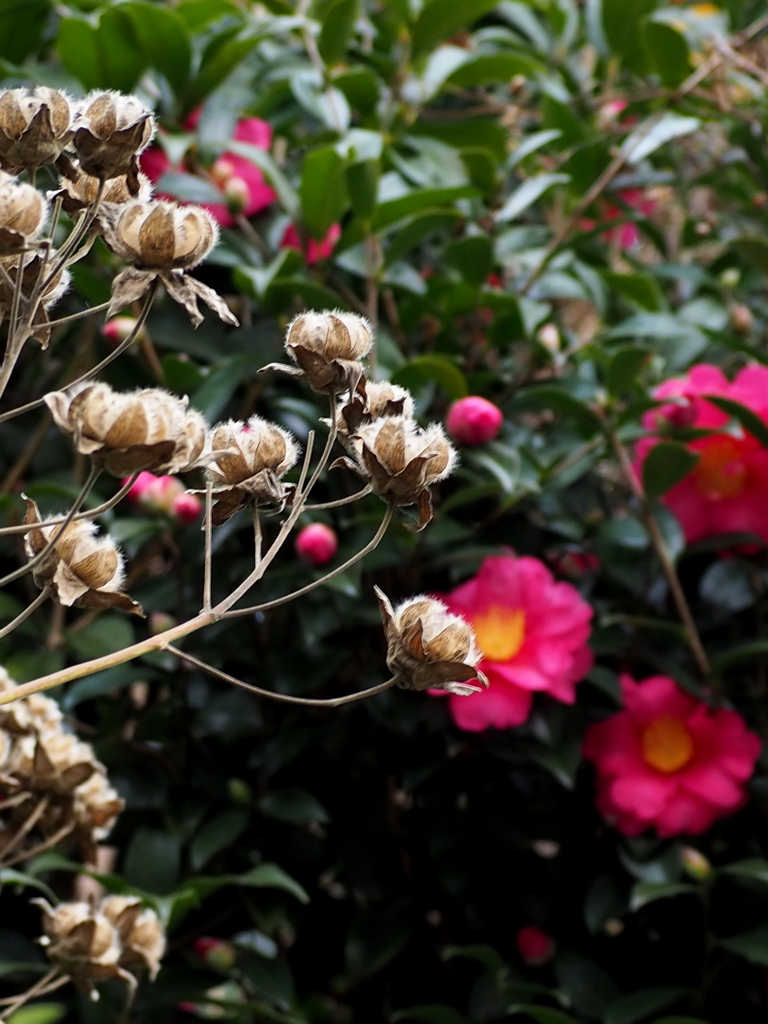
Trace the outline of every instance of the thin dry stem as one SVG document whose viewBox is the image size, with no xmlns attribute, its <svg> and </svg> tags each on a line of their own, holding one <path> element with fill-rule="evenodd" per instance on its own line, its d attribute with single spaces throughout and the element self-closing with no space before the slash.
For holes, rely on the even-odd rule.
<svg viewBox="0 0 768 1024">
<path fill-rule="evenodd" d="M 50 596 L 51 592 L 50 587 L 45 587 L 31 603 L 17 616 L 9 623 L 0 629 L 0 638 L 4 637 L 13 631 L 35 612 L 40 605 Z"/>
<path fill-rule="evenodd" d="M 96 517 L 110 510 L 126 496 L 140 474 L 140 470 L 131 476 L 115 495 L 100 505 L 92 509 L 80 512 L 70 518 L 67 516 L 46 521 L 45 526 L 52 526 Z M 39 526 L 39 524 L 24 524 L 0 528 L 0 536 L 28 533 Z"/>
<path fill-rule="evenodd" d="M 0 1021 L 8 1021 L 11 1015 L 31 999 L 55 990 L 69 980 L 66 976 L 57 978 L 59 971 L 58 967 L 54 967 L 41 979 L 20 995 L 8 1000 L 1 1000 L 6 1008 L 0 1017 Z M 55 985 L 50 987 L 55 978 Z"/>
</svg>

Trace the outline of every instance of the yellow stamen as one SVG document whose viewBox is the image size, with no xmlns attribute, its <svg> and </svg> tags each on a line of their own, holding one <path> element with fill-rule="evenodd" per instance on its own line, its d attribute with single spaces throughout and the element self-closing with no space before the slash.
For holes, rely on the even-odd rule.
<svg viewBox="0 0 768 1024">
<path fill-rule="evenodd" d="M 474 618 L 473 625 L 477 641 L 485 659 L 498 662 L 510 661 L 519 653 L 525 638 L 526 614 L 524 609 L 499 606 L 492 606 Z"/>
<path fill-rule="evenodd" d="M 642 733 L 641 739 L 642 757 L 648 765 L 665 774 L 670 774 L 680 770 L 690 761 L 694 753 L 693 741 L 687 727 L 680 719 L 667 715 L 662 715 L 646 726 Z"/>
</svg>

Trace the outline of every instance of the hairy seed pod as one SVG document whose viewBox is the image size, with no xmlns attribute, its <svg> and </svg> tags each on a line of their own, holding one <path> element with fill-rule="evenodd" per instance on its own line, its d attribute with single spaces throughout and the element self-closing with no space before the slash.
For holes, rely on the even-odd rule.
<svg viewBox="0 0 768 1024">
<path fill-rule="evenodd" d="M 17 172 L 23 169 L 35 170 L 44 164 L 55 162 L 72 136 L 71 124 L 72 114 L 67 96 L 58 91 L 45 86 L 10 89 L 0 95 L 0 167 L 8 171 Z"/>
<path fill-rule="evenodd" d="M 154 116 L 136 97 L 115 92 L 97 92 L 89 95 L 78 108 L 73 125 L 73 144 L 83 171 L 102 180 L 128 174 L 132 182 L 136 181 L 137 165 L 137 156 L 147 147 L 155 132 Z"/>
<path fill-rule="evenodd" d="M 0 255 L 9 255 L 19 253 L 39 234 L 46 219 L 47 205 L 41 193 L 31 185 L 17 182 L 10 176 L 0 171 Z"/>
<path fill-rule="evenodd" d="M 134 202 L 119 210 L 115 223 L 105 231 L 105 239 L 117 255 L 143 269 L 166 270 L 190 269 L 203 260 L 218 241 L 218 228 L 214 219 L 206 210 L 195 206 L 182 206 L 173 202 L 156 200 L 148 202 Z"/>
</svg>

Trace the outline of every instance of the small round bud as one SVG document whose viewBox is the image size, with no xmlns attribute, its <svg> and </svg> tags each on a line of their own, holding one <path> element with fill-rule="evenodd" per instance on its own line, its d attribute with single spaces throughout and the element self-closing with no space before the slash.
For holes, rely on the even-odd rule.
<svg viewBox="0 0 768 1024">
<path fill-rule="evenodd" d="M 149 619 L 149 629 L 150 635 L 155 636 L 167 631 L 177 625 L 176 618 L 164 612 L 157 611 L 150 614 Z"/>
<path fill-rule="evenodd" d="M 329 562 L 335 555 L 338 548 L 338 539 L 334 529 L 322 523 L 313 523 L 301 530 L 295 542 L 295 548 L 300 558 L 312 566 L 319 567 Z"/>
<path fill-rule="evenodd" d="M 224 157 L 217 158 L 209 171 L 213 180 L 219 187 L 224 188 L 226 184 L 235 174 L 235 167 L 233 163 Z"/>
<path fill-rule="evenodd" d="M 183 493 L 174 499 L 171 509 L 171 513 L 176 520 L 185 525 L 189 525 L 198 519 L 202 511 L 202 503 L 196 495 L 188 493 Z"/>
<path fill-rule="evenodd" d="M 737 287 L 741 279 L 741 271 L 736 267 L 729 267 L 722 271 L 719 278 L 721 286 L 727 289 L 732 289 Z"/>
<path fill-rule="evenodd" d="M 748 334 L 752 329 L 754 325 L 754 318 L 751 312 L 747 306 L 742 304 L 733 304 L 730 308 L 730 322 L 733 330 L 740 334 Z"/>
<path fill-rule="evenodd" d="M 127 339 L 135 329 L 137 322 L 135 318 L 127 316 L 119 316 L 106 321 L 101 328 L 100 333 L 113 347 L 116 347 Z M 139 332 L 136 339 L 138 341 L 146 337 L 146 332 L 143 327 Z"/>
<path fill-rule="evenodd" d="M 554 955 L 556 947 L 554 940 L 547 933 L 535 926 L 525 926 L 519 930 L 516 936 L 516 944 L 519 955 L 525 964 L 532 966 L 540 966 L 549 962 Z"/>
<path fill-rule="evenodd" d="M 710 879 L 713 873 L 713 867 L 709 860 L 698 850 L 689 846 L 683 846 L 680 851 L 680 856 L 683 868 L 686 874 L 693 880 L 702 882 Z"/>
<path fill-rule="evenodd" d="M 552 355 L 557 354 L 560 350 L 561 340 L 559 331 L 554 323 L 545 323 L 538 331 L 536 336 L 539 343 Z"/>
<path fill-rule="evenodd" d="M 250 786 L 243 779 L 233 777 L 228 780 L 227 785 L 227 792 L 230 799 L 233 803 L 240 805 L 249 805 L 254 797 Z"/>
<path fill-rule="evenodd" d="M 246 182 L 241 177 L 233 176 L 227 180 L 223 190 L 226 205 L 229 212 L 234 216 L 236 216 L 244 212 L 248 205 L 250 198 L 250 191 Z"/>
<path fill-rule="evenodd" d="M 232 944 L 221 939 L 208 937 L 201 937 L 194 942 L 194 949 L 196 953 L 205 963 L 210 968 L 221 973 L 228 973 L 234 967 L 236 960 L 236 951 Z"/>
<path fill-rule="evenodd" d="M 453 403 L 448 411 L 446 422 L 448 432 L 454 440 L 466 445 L 477 445 L 486 443 L 497 436 L 503 421 L 503 415 L 500 409 L 489 401 L 479 396 L 468 396 Z"/>
</svg>

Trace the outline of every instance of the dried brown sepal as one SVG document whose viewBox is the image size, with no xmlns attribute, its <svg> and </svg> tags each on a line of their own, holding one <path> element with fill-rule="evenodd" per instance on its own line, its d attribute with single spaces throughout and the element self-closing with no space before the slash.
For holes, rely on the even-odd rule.
<svg viewBox="0 0 768 1024">
<path fill-rule="evenodd" d="M 49 554 L 31 572 L 38 589 L 50 587 L 58 602 L 68 607 L 115 608 L 144 617 L 141 606 L 120 590 L 124 577 L 122 556 L 110 537 L 95 538 L 96 525 L 86 520 L 72 522 L 62 529 L 61 525 L 48 525 L 41 519 L 37 505 L 33 500 L 26 498 L 27 510 L 24 523 L 40 526 L 25 535 L 25 550 L 30 559 L 39 554 L 54 536 L 58 535 Z"/>
<path fill-rule="evenodd" d="M 181 271 L 158 272 L 129 267 L 120 272 L 113 282 L 111 300 L 107 313 L 107 318 L 113 316 L 145 295 L 155 279 L 161 281 L 172 299 L 182 305 L 190 317 L 193 327 L 197 328 L 204 318 L 198 307 L 198 300 L 201 300 L 218 315 L 219 319 L 231 326 L 239 326 L 238 320 L 218 293 L 198 280 L 190 277 Z"/>
<path fill-rule="evenodd" d="M 30 241 L 39 235 L 47 215 L 47 205 L 41 193 L 31 185 L 18 182 L 11 176 L 0 171 L 0 255 L 6 256 L 18 254 L 26 248 Z"/>
<path fill-rule="evenodd" d="M 394 609 L 388 599 L 379 588 L 375 588 L 382 616 L 387 647 L 387 666 L 396 678 L 398 687 L 412 690 L 441 689 L 459 695 L 468 695 L 488 686 L 487 678 L 476 667 L 482 656 L 475 639 L 471 626 L 459 617 L 450 613 L 440 601 L 426 596 L 418 596 L 404 602 Z M 470 679 L 480 684 L 472 686 Z"/>
<path fill-rule="evenodd" d="M 98 196 L 101 183 L 98 178 L 84 173 L 79 173 L 73 166 L 67 175 L 62 173 L 60 177 L 60 190 L 48 194 L 51 200 L 61 198 L 62 208 L 69 214 L 74 214 L 93 205 Z M 101 203 L 122 206 L 135 200 L 146 202 L 152 197 L 152 185 L 146 175 L 139 173 L 136 178 L 131 178 L 126 174 L 105 180 L 103 187 Z"/>
<path fill-rule="evenodd" d="M 13 173 L 24 169 L 35 170 L 44 164 L 55 162 L 72 136 L 72 114 L 67 97 L 56 90 L 43 86 L 12 89 L 0 94 L 0 167 Z"/>
<path fill-rule="evenodd" d="M 0 262 L 6 274 L 0 275 L 0 322 L 8 316 L 11 308 L 15 283 L 20 270 L 22 275 L 21 288 L 23 296 L 29 296 L 34 288 L 41 273 L 48 274 L 47 267 L 57 252 L 51 251 L 47 265 L 36 253 L 26 252 L 13 256 L 0 256 Z M 44 349 L 47 345 L 50 337 L 49 318 L 46 311 L 62 297 L 69 287 L 71 276 L 67 270 L 62 269 L 46 284 L 42 292 L 41 299 L 29 324 L 30 336 L 38 340 Z"/>
<path fill-rule="evenodd" d="M 88 96 L 78 108 L 73 125 L 73 145 L 84 173 L 103 179 L 127 175 L 135 181 L 138 172 L 137 157 L 146 147 L 154 136 L 155 124 L 152 113 L 135 97 L 114 92 L 98 92 Z"/>
<path fill-rule="evenodd" d="M 21 738 L 16 744 L 10 766 L 10 771 L 27 790 L 38 792 L 49 792 L 59 796 L 73 797 L 75 790 L 104 767 L 95 759 L 92 747 L 77 740 L 75 736 L 60 729 L 48 729 L 43 732 Z"/>
<path fill-rule="evenodd" d="M 383 418 L 398 417 L 409 419 L 413 417 L 413 399 L 406 389 L 389 381 L 371 382 L 363 374 L 354 391 L 340 400 L 335 413 L 339 441 L 348 451 L 359 453 L 360 443 L 356 435 L 360 428 Z"/>
<path fill-rule="evenodd" d="M 187 398 L 180 399 L 158 388 L 145 389 L 127 394 L 114 392 L 107 384 L 97 383 L 46 395 L 45 400 L 58 427 L 72 438 L 77 451 L 92 458 L 95 463 L 119 478 L 143 470 L 173 474 L 196 467 L 203 456 L 206 440 L 206 423 L 197 411 L 187 409 Z"/>
</svg>

